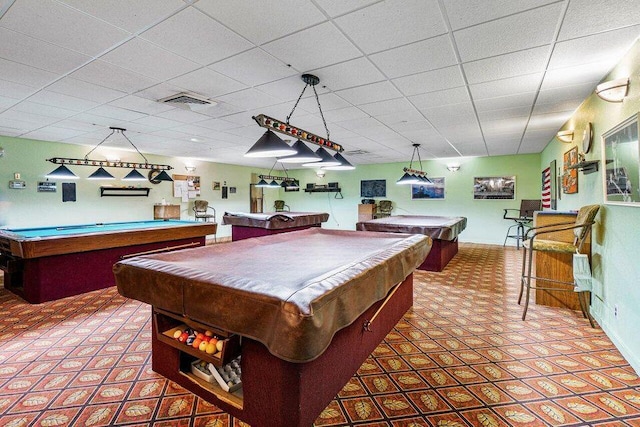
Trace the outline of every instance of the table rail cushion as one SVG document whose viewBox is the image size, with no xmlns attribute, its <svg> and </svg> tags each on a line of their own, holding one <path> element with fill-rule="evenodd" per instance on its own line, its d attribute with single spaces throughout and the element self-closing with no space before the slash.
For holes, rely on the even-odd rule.
<svg viewBox="0 0 640 427">
<path fill-rule="evenodd" d="M 466 228 L 467 221 L 467 217 L 418 216 L 420 215 L 398 215 L 382 218 L 359 222 L 355 225 L 357 230 L 366 231 L 389 232 L 395 232 L 411 234 L 424 234 L 434 239 L 447 240 L 451 241 L 456 239 L 461 232 Z"/>
<path fill-rule="evenodd" d="M 310 229 L 165 254 L 142 256 L 119 262 L 114 268 L 118 290 L 123 295 L 213 326 L 254 339 L 264 344 L 272 354 L 284 360 L 295 362 L 305 362 L 315 359 L 326 349 L 335 333 L 350 324 L 374 303 L 384 298 L 393 286 L 403 281 L 426 257 L 431 247 L 431 239 L 425 236 L 394 233 L 376 233 L 310 228 Z"/>
<path fill-rule="evenodd" d="M 327 221 L 329 217 L 329 213 L 311 212 L 292 212 L 254 213 L 232 212 L 225 212 L 222 222 L 223 225 L 227 225 L 251 227 L 270 229 L 282 229 L 309 226 L 322 223 Z"/>
</svg>

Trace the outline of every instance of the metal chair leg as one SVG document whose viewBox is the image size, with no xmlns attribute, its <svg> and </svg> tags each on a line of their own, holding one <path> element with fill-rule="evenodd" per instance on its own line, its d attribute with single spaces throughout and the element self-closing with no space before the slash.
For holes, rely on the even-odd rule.
<svg viewBox="0 0 640 427">
<path fill-rule="evenodd" d="M 524 285 L 525 270 L 527 253 L 527 248 L 523 246 L 523 252 L 524 250 L 522 261 L 521 279 L 520 284 L 520 290 L 518 300 L 518 306 L 519 304 L 520 306 L 523 293 Z"/>
<path fill-rule="evenodd" d="M 522 320 L 525 320 L 529 302 L 530 297 L 532 270 L 533 249 L 530 249 L 529 254 L 527 270 L 526 285 L 526 293 L 525 304 L 523 312 Z"/>
</svg>

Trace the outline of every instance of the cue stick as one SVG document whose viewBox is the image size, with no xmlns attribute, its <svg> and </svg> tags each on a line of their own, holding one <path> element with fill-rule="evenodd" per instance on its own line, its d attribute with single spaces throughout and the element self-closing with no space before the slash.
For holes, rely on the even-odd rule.
<svg viewBox="0 0 640 427">
<path fill-rule="evenodd" d="M 196 242 L 192 242 L 194 243 L 185 244 L 171 247 L 167 247 L 153 250 L 145 251 L 121 256 L 121 259 L 123 259 L 137 256 L 142 255 L 158 253 L 167 251 L 172 250 L 186 248 L 195 246 L 199 246 L 200 244 Z"/>
<path fill-rule="evenodd" d="M 380 307 L 379 307 L 370 320 L 365 320 L 363 327 L 363 330 L 367 332 L 373 332 L 370 328 L 371 325 L 373 321 L 374 321 L 381 311 L 384 308 L 391 298 L 399 288 L 402 283 L 403 282 L 401 282 L 392 289 L 392 290 L 387 296 Z"/>
</svg>

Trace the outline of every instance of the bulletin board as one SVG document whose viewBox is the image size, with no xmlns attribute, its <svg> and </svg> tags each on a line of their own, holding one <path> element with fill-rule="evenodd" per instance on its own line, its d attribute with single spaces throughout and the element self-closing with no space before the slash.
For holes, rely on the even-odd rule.
<svg viewBox="0 0 640 427">
<path fill-rule="evenodd" d="M 179 175 L 175 174 L 171 176 L 173 180 L 174 197 L 182 198 L 181 199 L 182 202 L 186 202 L 190 199 L 193 199 L 200 196 L 200 177 L 192 175 Z"/>
</svg>

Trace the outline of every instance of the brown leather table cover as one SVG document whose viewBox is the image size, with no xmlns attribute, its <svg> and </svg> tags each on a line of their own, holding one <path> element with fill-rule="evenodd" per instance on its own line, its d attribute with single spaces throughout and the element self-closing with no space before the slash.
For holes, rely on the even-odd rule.
<svg viewBox="0 0 640 427">
<path fill-rule="evenodd" d="M 388 217 L 359 222 L 356 225 L 356 229 L 362 231 L 393 232 L 413 234 L 423 234 L 429 236 L 433 239 L 446 240 L 450 241 L 455 240 L 460 233 L 466 228 L 467 218 L 463 217 L 428 216 L 408 215 L 398 215 Z"/>
<path fill-rule="evenodd" d="M 375 302 L 385 298 L 390 289 L 408 276 L 424 261 L 431 247 L 431 239 L 426 236 L 322 229 L 316 228 L 167 253 L 141 256 L 119 262 L 113 267 L 119 294 L 221 329 L 257 340 L 265 345 L 274 356 L 293 362 L 306 362 L 318 357 L 329 345 L 334 334 L 351 323 Z"/>
<path fill-rule="evenodd" d="M 221 224 L 269 229 L 280 229 L 293 228 L 319 224 L 327 221 L 329 217 L 329 213 L 311 212 L 283 212 L 261 213 L 225 212 Z"/>
</svg>

